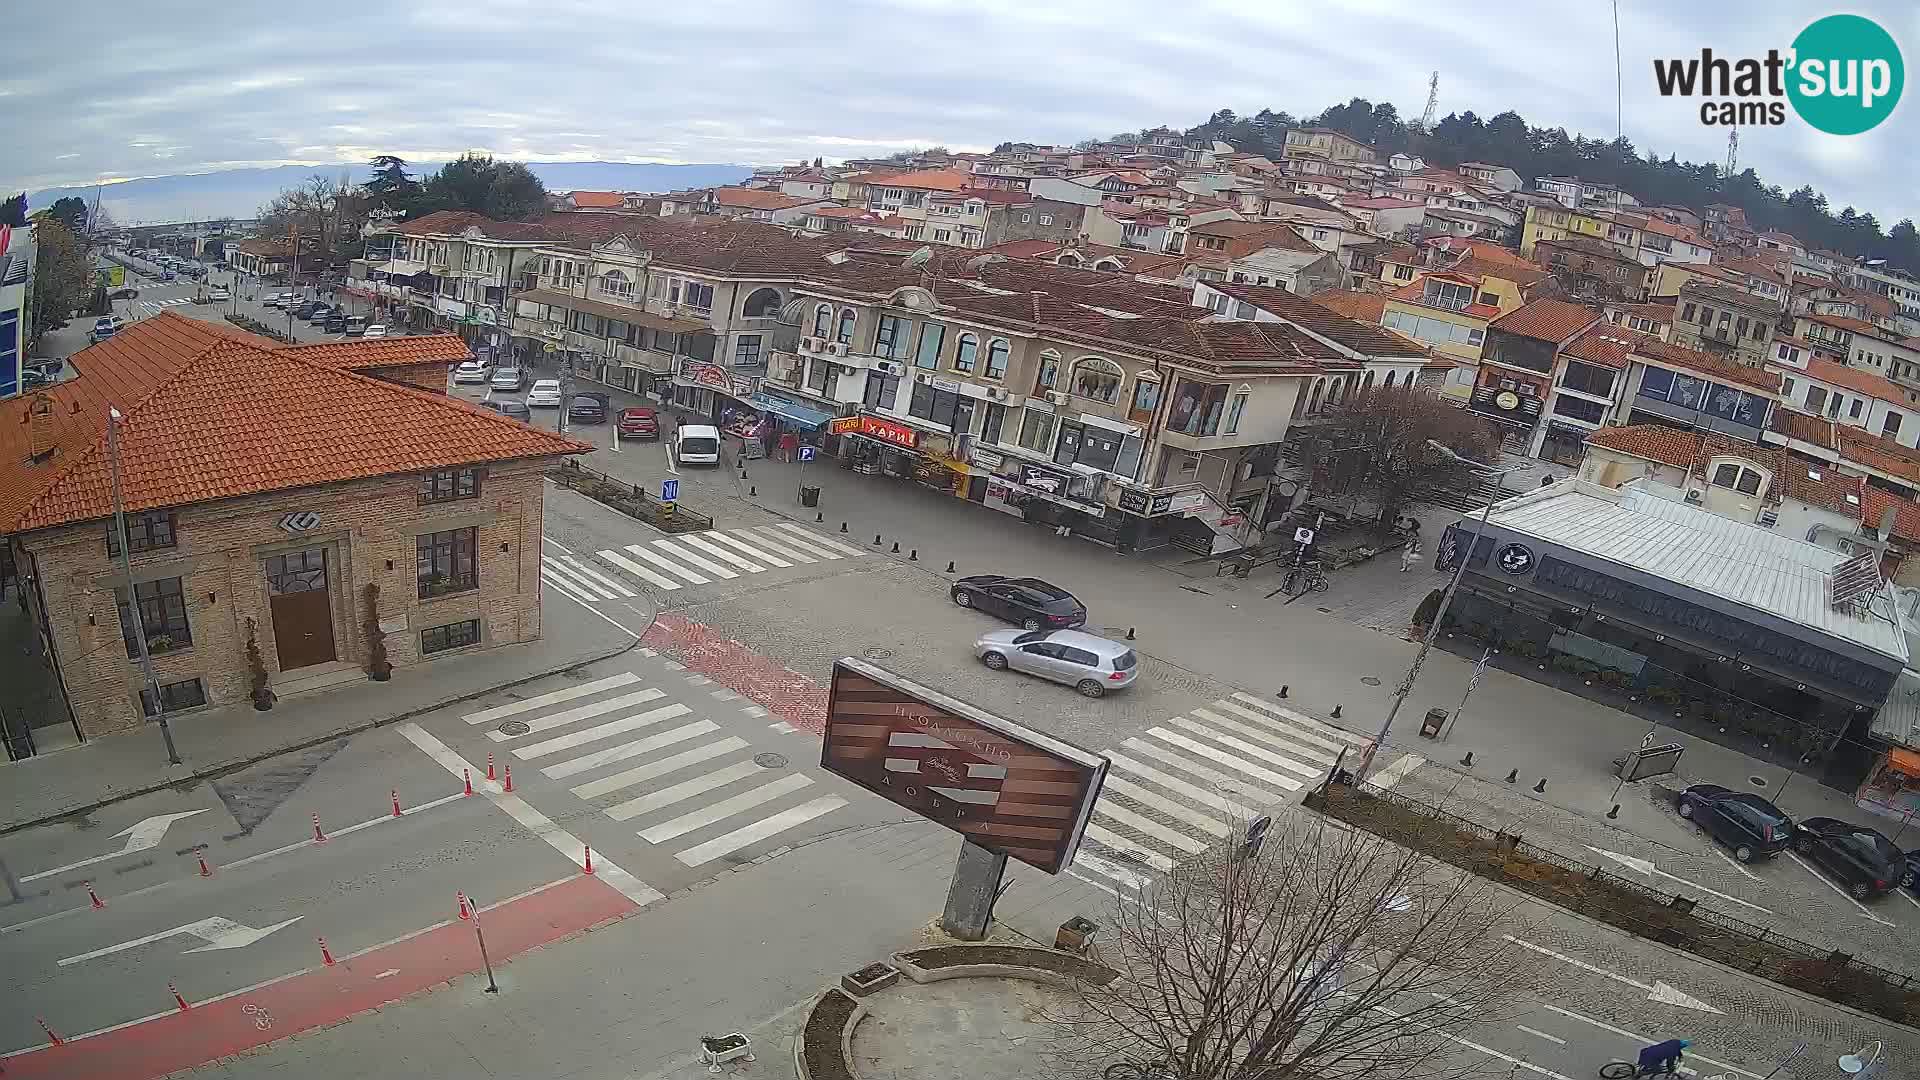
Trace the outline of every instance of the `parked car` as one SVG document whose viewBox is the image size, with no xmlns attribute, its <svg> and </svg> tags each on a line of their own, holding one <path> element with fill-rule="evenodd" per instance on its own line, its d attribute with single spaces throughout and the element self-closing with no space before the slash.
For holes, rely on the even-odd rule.
<svg viewBox="0 0 1920 1080">
<path fill-rule="evenodd" d="M 350 315 L 345 317 L 343 333 L 349 337 L 356 337 L 363 336 L 368 327 L 368 323 L 364 317 Z"/>
<path fill-rule="evenodd" d="M 324 319 L 323 330 L 328 333 L 341 333 L 345 331 L 348 317 L 337 310 Z"/>
<path fill-rule="evenodd" d="M 531 413 L 527 405 L 523 402 L 511 399 L 488 399 L 479 403 L 481 407 L 486 408 L 522 422 L 531 423 Z"/>
<path fill-rule="evenodd" d="M 329 304 L 322 303 L 302 309 L 306 312 L 300 317 L 309 322 L 320 322 L 324 323 L 325 319 L 335 313 L 338 309 Z"/>
<path fill-rule="evenodd" d="M 1131 686 L 1138 674 L 1138 655 L 1127 645 L 1075 630 L 995 630 L 981 636 L 975 643 L 975 654 L 990 670 L 1012 669 L 1072 686 L 1085 697 L 1100 698 L 1110 690 Z"/>
<path fill-rule="evenodd" d="M 494 369 L 488 383 L 492 390 L 498 391 L 517 392 L 524 388 L 525 382 L 524 370 L 516 366 L 507 366 Z"/>
<path fill-rule="evenodd" d="M 1882 895 L 1896 885 L 1905 872 L 1906 864 L 1903 854 L 1883 835 L 1874 829 L 1828 817 L 1811 817 L 1800 822 L 1793 843 L 1797 851 L 1818 863 L 1842 883 L 1857 900 Z"/>
<path fill-rule="evenodd" d="M 485 384 L 489 382 L 489 375 L 485 365 L 477 360 L 469 360 L 458 365 L 453 369 L 452 382 L 457 385 L 470 383 Z"/>
<path fill-rule="evenodd" d="M 718 429 L 710 425 L 681 425 L 674 433 L 674 459 L 681 464 L 700 464 L 717 465 L 720 461 L 721 440 Z"/>
<path fill-rule="evenodd" d="M 957 580 L 949 591 L 953 602 L 962 607 L 973 608 L 1018 624 L 1027 630 L 1078 627 L 1087 621 L 1087 609 L 1070 592 L 1036 578 L 1011 578 L 1000 575 L 975 575 Z"/>
<path fill-rule="evenodd" d="M 320 301 L 308 300 L 300 303 L 291 309 L 295 318 L 307 319 L 313 312 L 327 310 L 327 305 Z"/>
<path fill-rule="evenodd" d="M 598 393 L 576 393 L 567 408 L 567 419 L 571 423 L 601 424 L 608 419 L 609 403 L 607 395 Z"/>
<path fill-rule="evenodd" d="M 112 336 L 124 325 L 124 320 L 117 315 L 101 316 L 96 321 L 89 334 L 90 343 L 96 343 Z"/>
<path fill-rule="evenodd" d="M 127 287 L 112 290 L 108 295 L 109 300 L 132 299 L 137 298 L 139 294 L 137 288 Z"/>
<path fill-rule="evenodd" d="M 535 382 L 527 395 L 525 402 L 529 407 L 549 407 L 558 408 L 561 403 L 561 387 L 558 380 L 544 379 Z"/>
<path fill-rule="evenodd" d="M 177 274 L 171 270 L 163 270 L 160 275 L 161 282 L 171 282 L 177 280 Z"/>
<path fill-rule="evenodd" d="M 1906 852 L 1903 856 L 1899 885 L 1920 896 L 1920 850 Z"/>
<path fill-rule="evenodd" d="M 660 435 L 656 412 L 652 409 L 644 407 L 631 407 L 621 411 L 618 418 L 617 427 L 618 433 L 621 437 L 642 439 L 647 438 L 657 439 Z"/>
<path fill-rule="evenodd" d="M 384 338 L 387 334 L 387 329 L 383 324 L 373 323 L 365 326 L 360 336 L 370 339 L 377 338 Z"/>
<path fill-rule="evenodd" d="M 1676 808 L 1680 817 L 1693 821 L 1715 839 L 1729 847 L 1737 860 L 1743 863 L 1774 856 L 1792 842 L 1794 831 L 1793 821 L 1774 804 L 1756 794 L 1734 790 L 1712 784 L 1699 784 L 1685 788 L 1677 798 Z"/>
</svg>

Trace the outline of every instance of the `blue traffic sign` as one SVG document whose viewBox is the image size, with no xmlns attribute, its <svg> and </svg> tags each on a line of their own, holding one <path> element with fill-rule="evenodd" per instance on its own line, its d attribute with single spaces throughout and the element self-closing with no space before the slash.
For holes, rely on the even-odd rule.
<svg viewBox="0 0 1920 1080">
<path fill-rule="evenodd" d="M 804 463 L 814 460 L 816 452 L 816 448 L 809 446 L 801 446 L 799 449 L 799 460 Z"/>
<path fill-rule="evenodd" d="M 661 500 L 665 502 L 676 502 L 679 483 L 677 478 L 662 479 L 661 488 Z"/>
</svg>

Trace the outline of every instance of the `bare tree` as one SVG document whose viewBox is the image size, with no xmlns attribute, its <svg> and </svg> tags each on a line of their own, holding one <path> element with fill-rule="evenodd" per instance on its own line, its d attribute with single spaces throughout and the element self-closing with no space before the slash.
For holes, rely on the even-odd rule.
<svg viewBox="0 0 1920 1080">
<path fill-rule="evenodd" d="M 1464 456 L 1491 464 L 1501 445 L 1488 422 L 1424 389 L 1371 387 L 1350 393 L 1333 408 L 1333 422 L 1313 429 L 1302 440 L 1303 455 L 1311 470 L 1315 496 L 1349 496 L 1370 502 L 1383 529 L 1390 529 L 1408 503 L 1422 493 L 1436 489 L 1463 490 L 1479 483 L 1472 469 L 1434 450 L 1428 443 L 1436 441 Z"/>
<path fill-rule="evenodd" d="M 1239 843 L 1219 846 L 1175 867 L 1141 894 L 1121 897 L 1099 939 L 1099 959 L 1120 973 L 1106 986 L 1081 985 L 1048 1014 L 1062 1073 L 1090 1075 L 1117 1062 L 1133 1062 L 1180 1080 L 1348 1080 L 1469 1075 L 1478 1056 L 1456 1054 L 1472 1029 L 1517 1017 L 1529 996 L 1546 991 L 1547 974 L 1538 955 L 1503 938 L 1516 930 L 1518 904 L 1488 882 L 1357 830 L 1339 829 L 1306 815 L 1291 815 L 1268 831 L 1256 855 Z"/>
</svg>

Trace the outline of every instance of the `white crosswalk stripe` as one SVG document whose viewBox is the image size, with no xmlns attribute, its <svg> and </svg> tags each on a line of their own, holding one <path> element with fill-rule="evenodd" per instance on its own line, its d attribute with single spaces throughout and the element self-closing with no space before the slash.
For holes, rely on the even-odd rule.
<svg viewBox="0 0 1920 1080">
<path fill-rule="evenodd" d="M 646 581 L 665 591 L 673 591 L 682 587 L 680 584 L 632 561 L 615 550 L 602 550 L 596 553 L 598 557 L 617 567 Z"/>
<path fill-rule="evenodd" d="M 708 584 L 711 579 L 669 560 L 654 552 L 640 545 L 628 545 L 625 550 L 695 585 Z"/>
<path fill-rule="evenodd" d="M 774 526 L 762 526 L 755 529 L 740 530 L 750 535 L 756 542 L 786 545 L 819 560 L 836 561 L 848 557 L 845 553 L 826 546 L 819 538 L 810 533 L 791 533 Z"/>
<path fill-rule="evenodd" d="M 818 563 L 870 554 L 792 522 L 691 533 L 594 552 L 594 559 L 574 555 L 550 541 L 542 558 L 542 575 L 551 586 L 577 601 L 592 603 L 637 596 L 636 586 L 642 584 L 668 592 Z"/>
<path fill-rule="evenodd" d="M 1123 743 L 1108 754 L 1109 773 L 1073 865 L 1075 874 L 1135 892 L 1152 883 L 1152 871 L 1165 871 L 1214 844 L 1227 842 L 1272 803 L 1294 799 L 1327 772 L 1342 751 L 1366 739 L 1253 695 L 1240 693 L 1172 717 Z M 1396 780 L 1425 763 L 1415 754 L 1395 762 Z"/>
<path fill-rule="evenodd" d="M 787 559 L 757 547 L 751 546 L 720 531 L 712 531 L 704 535 L 706 539 L 716 544 L 722 544 L 745 553 L 758 560 L 776 567 L 789 567 L 794 564 Z"/>
<path fill-rule="evenodd" d="M 697 706 L 669 700 L 665 689 L 645 685 L 637 674 L 623 673 L 463 714 L 462 721 L 475 726 L 513 720 L 527 725 L 517 736 L 486 729 L 490 741 L 508 744 L 512 756 L 535 765 L 542 777 L 564 782 L 566 792 L 615 822 L 633 821 L 637 838 L 672 852 L 680 863 L 693 868 L 765 843 L 770 849 L 781 837 L 849 804 L 843 797 L 820 794 L 817 778 L 803 771 L 764 767 L 756 757 L 754 740 L 777 735 L 731 735 L 717 711 L 710 720 L 695 711 L 725 707 L 725 715 L 757 732 L 764 726 L 758 717 L 742 717 L 738 701 L 722 707 L 720 698 L 681 685 L 679 696 L 696 695 Z M 547 556 L 548 569 L 575 588 L 614 592 L 620 581 L 608 575 L 627 569 L 609 560 L 591 565 L 578 556 Z M 1117 806 L 1115 819 L 1125 825 L 1129 808 Z"/>
<path fill-rule="evenodd" d="M 698 534 L 687 534 L 675 538 L 680 542 L 739 568 L 749 573 L 763 573 L 766 568 L 716 544 L 710 542 Z"/>
<path fill-rule="evenodd" d="M 602 588 L 619 597 L 635 597 L 636 593 L 623 584 L 601 573 L 574 556 L 565 556 L 560 560 L 574 573 L 596 583 Z"/>
<path fill-rule="evenodd" d="M 817 546 L 830 550 L 836 550 L 844 555 L 851 556 L 865 555 L 864 551 L 820 534 L 794 523 L 786 522 L 770 526 L 784 531 Z"/>
<path fill-rule="evenodd" d="M 670 555 L 676 560 L 697 567 L 702 571 L 723 579 L 732 579 L 740 576 L 738 572 L 718 564 L 687 548 L 679 545 L 675 540 L 654 540 L 652 546 Z"/>
<path fill-rule="evenodd" d="M 567 596 L 579 602 L 589 604 L 605 598 L 587 593 L 561 576 L 550 568 L 542 566 L 542 578 L 545 583 Z"/>
<path fill-rule="evenodd" d="M 573 591 L 586 595 L 589 599 L 606 600 L 635 594 L 623 587 L 617 592 L 609 590 L 580 573 L 578 569 L 550 556 L 542 556 L 543 577 L 557 585 L 563 580 Z"/>
<path fill-rule="evenodd" d="M 756 550 L 773 552 L 795 563 L 809 564 L 821 561 L 822 555 L 805 551 L 794 545 L 782 543 L 782 537 L 770 537 L 748 529 L 736 530 L 736 537 L 729 538 L 738 541 L 748 541 Z"/>
</svg>

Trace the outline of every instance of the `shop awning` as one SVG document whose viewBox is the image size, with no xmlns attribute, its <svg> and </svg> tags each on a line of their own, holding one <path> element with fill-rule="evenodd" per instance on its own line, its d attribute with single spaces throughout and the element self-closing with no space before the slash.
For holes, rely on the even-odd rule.
<svg viewBox="0 0 1920 1080">
<path fill-rule="evenodd" d="M 781 399 L 774 398 L 764 394 L 756 394 L 747 400 L 750 405 L 783 418 L 811 430 L 817 430 L 833 418 L 832 414 Z"/>
</svg>

